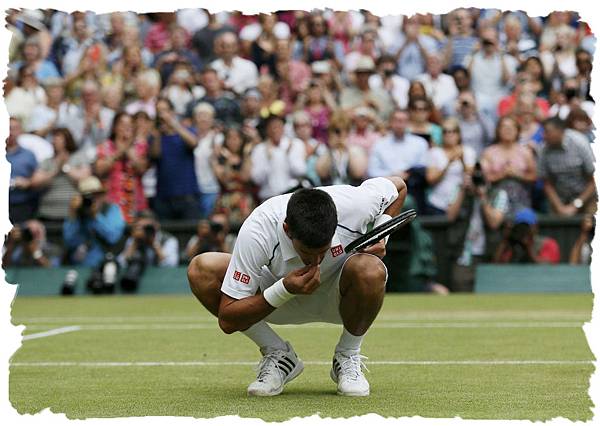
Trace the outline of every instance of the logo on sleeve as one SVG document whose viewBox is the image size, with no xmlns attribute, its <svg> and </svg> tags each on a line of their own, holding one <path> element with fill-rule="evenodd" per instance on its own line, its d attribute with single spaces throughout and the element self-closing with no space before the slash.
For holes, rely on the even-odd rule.
<svg viewBox="0 0 600 426">
<path fill-rule="evenodd" d="M 250 277 L 246 274 L 242 274 L 241 278 L 241 282 L 244 284 L 249 284 L 250 280 Z"/>
<path fill-rule="evenodd" d="M 329 250 L 331 250 L 332 257 L 336 257 L 342 254 L 343 254 L 343 250 L 342 245 L 338 245 L 334 247 L 333 247 Z"/>
<path fill-rule="evenodd" d="M 235 271 L 233 276 L 234 280 L 239 281 L 240 281 L 241 275 L 241 273 L 240 272 L 236 270 L 237 271 Z"/>
</svg>

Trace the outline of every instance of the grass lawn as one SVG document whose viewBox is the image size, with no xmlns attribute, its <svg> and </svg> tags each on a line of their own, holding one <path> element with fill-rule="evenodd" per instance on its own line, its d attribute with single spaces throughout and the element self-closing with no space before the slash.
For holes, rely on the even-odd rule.
<svg viewBox="0 0 600 426">
<path fill-rule="evenodd" d="M 73 418 L 166 415 L 204 417 L 237 415 L 279 422 L 296 416 L 347 417 L 371 413 L 395 417 L 408 416 L 546 420 L 559 416 L 574 420 L 590 421 L 592 403 L 588 393 L 593 358 L 580 325 L 591 318 L 592 295 L 454 295 L 446 297 L 388 294 L 383 310 L 364 341 L 362 353 L 369 357 L 367 378 L 371 385 L 371 396 L 364 398 L 339 397 L 329 375 L 332 355 L 341 327 L 324 324 L 273 327 L 292 344 L 305 363 L 305 372 L 287 386 L 283 394 L 272 398 L 246 397 L 246 386 L 256 377 L 252 367 L 260 360 L 256 347 L 243 334 L 224 335 L 214 320 L 191 296 L 17 297 L 13 307 L 13 323 L 27 325 L 25 336 L 29 336 L 10 361 L 10 401 L 20 413 L 35 413 L 47 407 Z"/>
</svg>

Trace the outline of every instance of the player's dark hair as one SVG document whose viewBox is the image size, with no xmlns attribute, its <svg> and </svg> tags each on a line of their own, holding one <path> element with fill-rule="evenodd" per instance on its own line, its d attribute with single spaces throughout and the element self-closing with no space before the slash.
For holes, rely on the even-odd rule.
<svg viewBox="0 0 600 426">
<path fill-rule="evenodd" d="M 337 225 L 337 212 L 336 207 L 330 195 L 324 191 L 317 189 L 308 189 L 304 188 L 298 190 L 293 194 L 288 202 L 286 222 L 288 226 L 288 230 L 292 238 L 297 239 L 303 244 L 310 248 L 320 248 L 329 244 L 335 232 Z"/>
</svg>

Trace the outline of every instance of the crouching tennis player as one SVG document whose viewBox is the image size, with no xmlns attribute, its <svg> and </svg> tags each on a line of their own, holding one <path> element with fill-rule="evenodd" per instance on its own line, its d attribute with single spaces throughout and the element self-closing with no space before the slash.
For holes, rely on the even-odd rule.
<svg viewBox="0 0 600 426">
<path fill-rule="evenodd" d="M 338 394 L 350 396 L 369 396 L 369 384 L 362 372 L 361 342 L 382 307 L 388 271 L 381 259 L 385 254 L 385 244 L 383 240 L 359 253 L 346 255 L 344 247 L 367 231 L 368 224 L 379 225 L 399 214 L 406 196 L 406 184 L 398 177 L 368 179 L 359 186 L 338 185 L 313 189 L 303 189 L 269 199 L 253 211 L 241 228 L 232 254 L 220 253 L 206 253 L 196 256 L 189 265 L 188 277 L 193 294 L 218 319 L 220 328 L 227 334 L 240 331 L 257 344 L 263 356 L 259 365 L 257 379 L 248 386 L 248 395 L 269 396 L 280 394 L 286 384 L 300 374 L 304 367 L 289 342 L 284 341 L 268 324 L 296 324 L 314 322 L 343 324 L 343 331 L 334 352 L 330 376 L 337 385 Z"/>
</svg>

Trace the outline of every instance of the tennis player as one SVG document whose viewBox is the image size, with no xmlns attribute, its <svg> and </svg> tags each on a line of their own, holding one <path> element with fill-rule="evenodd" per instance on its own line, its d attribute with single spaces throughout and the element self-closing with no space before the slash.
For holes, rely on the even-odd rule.
<svg viewBox="0 0 600 426">
<path fill-rule="evenodd" d="M 300 190 L 269 199 L 253 211 L 241 228 L 232 254 L 220 253 L 205 253 L 194 257 L 188 268 L 188 277 L 192 291 L 197 298 L 219 321 L 219 325 L 226 334 L 240 331 L 257 344 L 263 356 L 259 364 L 257 379 L 248 386 L 248 395 L 271 396 L 282 393 L 285 384 L 303 372 L 303 364 L 290 344 L 282 339 L 268 324 L 297 324 L 315 322 L 343 324 L 343 331 L 335 349 L 330 375 L 340 395 L 355 396 L 369 396 L 369 384 L 362 371 L 361 344 L 366 333 L 378 314 L 383 302 L 388 271 L 381 259 L 385 254 L 385 240 L 380 241 L 361 252 L 348 255 L 343 248 L 366 232 L 369 224 L 379 225 L 399 214 L 406 196 L 406 185 L 399 176 L 368 179 L 357 187 L 342 185 Z"/>
</svg>

